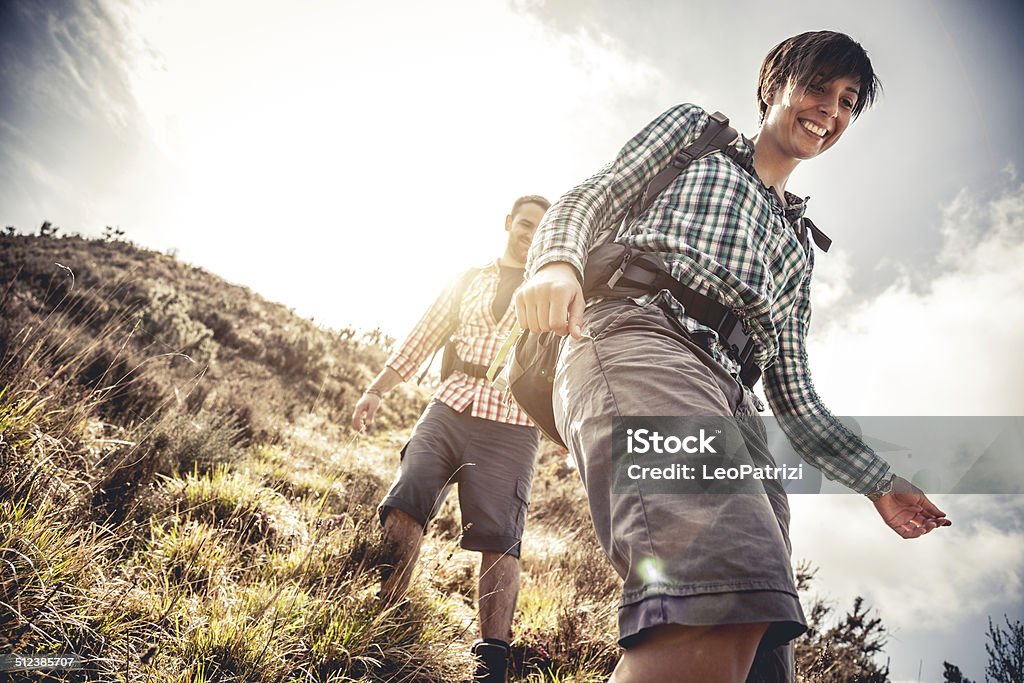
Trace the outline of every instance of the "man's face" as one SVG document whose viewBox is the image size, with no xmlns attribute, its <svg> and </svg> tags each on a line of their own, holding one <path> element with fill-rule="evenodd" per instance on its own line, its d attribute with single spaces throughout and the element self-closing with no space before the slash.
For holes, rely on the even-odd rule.
<svg viewBox="0 0 1024 683">
<path fill-rule="evenodd" d="M 835 144 L 849 125 L 859 92 L 859 81 L 853 77 L 847 76 L 824 82 L 814 79 L 805 89 L 791 82 L 765 98 L 769 105 L 762 128 L 762 133 L 768 133 L 782 151 L 792 158 L 803 160 L 815 157 Z"/>
<path fill-rule="evenodd" d="M 515 214 L 506 216 L 506 229 L 509 233 L 508 240 L 508 251 L 517 261 L 525 263 L 534 234 L 545 212 L 541 206 L 533 203 L 524 203 L 517 209 Z"/>
</svg>

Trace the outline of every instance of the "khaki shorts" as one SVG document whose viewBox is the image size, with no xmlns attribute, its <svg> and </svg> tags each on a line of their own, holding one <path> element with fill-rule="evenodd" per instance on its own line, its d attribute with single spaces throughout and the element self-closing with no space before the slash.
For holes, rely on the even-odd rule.
<svg viewBox="0 0 1024 683">
<path fill-rule="evenodd" d="M 501 423 L 471 416 L 471 406 L 461 413 L 434 399 L 428 406 L 414 428 L 411 439 L 402 450 L 399 469 L 393 484 L 378 508 L 381 524 L 391 508 L 402 509 L 425 528 L 436 515 L 453 484 L 457 483 L 462 523 L 461 548 L 475 551 L 505 553 L 518 558 L 536 462 L 539 434 L 535 427 Z"/>
<path fill-rule="evenodd" d="M 766 671 L 760 680 L 789 680 L 792 676 L 792 649 L 785 644 L 807 630 L 792 572 L 788 532 L 789 508 L 785 492 L 778 481 L 766 480 L 758 494 L 650 494 L 640 489 L 613 490 L 612 417 L 621 416 L 734 416 L 754 466 L 776 466 L 767 446 L 763 424 L 741 386 L 686 336 L 685 332 L 654 304 L 642 307 L 629 300 L 605 300 L 592 304 L 583 315 L 583 339 L 566 341 L 555 374 L 554 409 L 557 426 L 575 458 L 586 489 L 595 530 L 608 558 L 625 583 L 619 610 L 619 642 L 628 649 L 645 629 L 664 624 L 699 625 L 770 622 L 754 665 Z"/>
</svg>

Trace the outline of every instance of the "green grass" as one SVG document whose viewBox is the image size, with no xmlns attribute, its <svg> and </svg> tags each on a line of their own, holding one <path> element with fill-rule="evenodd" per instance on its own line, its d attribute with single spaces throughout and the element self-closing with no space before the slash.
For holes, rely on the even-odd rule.
<svg viewBox="0 0 1024 683">
<path fill-rule="evenodd" d="M 50 673 L 45 681 L 273 682 L 364 681 L 444 682 L 465 680 L 472 668 L 468 647 L 477 636 L 474 603 L 479 556 L 458 548 L 460 525 L 454 495 L 446 502 L 428 534 L 406 604 L 388 607 L 376 600 L 382 546 L 376 509 L 393 475 L 399 450 L 428 393 L 413 386 L 390 396 L 378 420 L 380 431 L 357 438 L 344 426 L 359 390 L 385 359 L 379 336 L 324 330 L 244 290 L 166 257 L 120 242 L 2 237 L 0 248 L 0 542 L 0 653 L 76 652 L 89 660 L 86 671 Z M 524 545 L 522 587 L 513 632 L 516 681 L 578 682 L 605 681 L 617 658 L 616 609 L 620 587 L 593 536 L 582 487 L 561 455 L 542 452 Z M 18 673 L 10 681 L 44 680 L 40 673 Z"/>
</svg>

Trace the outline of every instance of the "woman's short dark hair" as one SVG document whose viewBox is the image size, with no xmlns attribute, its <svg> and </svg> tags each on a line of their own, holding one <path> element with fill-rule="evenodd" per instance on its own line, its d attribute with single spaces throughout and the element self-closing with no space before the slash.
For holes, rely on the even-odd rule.
<svg viewBox="0 0 1024 683">
<path fill-rule="evenodd" d="M 761 95 L 786 86 L 791 79 L 799 87 L 805 87 L 815 80 L 827 82 L 840 77 L 852 77 L 859 80 L 859 94 L 852 113 L 856 117 L 874 102 L 881 90 L 881 84 L 874 72 L 868 55 L 861 45 L 845 34 L 831 31 L 804 32 L 785 40 L 773 47 L 764 60 L 761 67 L 756 95 L 762 121 L 768 108 Z"/>
</svg>

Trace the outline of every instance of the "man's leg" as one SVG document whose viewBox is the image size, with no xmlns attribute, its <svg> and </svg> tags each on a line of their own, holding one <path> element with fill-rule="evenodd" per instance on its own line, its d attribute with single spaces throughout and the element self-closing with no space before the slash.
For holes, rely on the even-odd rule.
<svg viewBox="0 0 1024 683">
<path fill-rule="evenodd" d="M 390 602 L 402 599 L 407 593 L 415 564 L 418 558 L 423 537 L 423 528 L 413 517 L 399 509 L 391 508 L 384 520 L 384 536 L 386 547 L 386 556 L 382 579 L 381 596 Z"/>
<path fill-rule="evenodd" d="M 520 544 L 526 517 L 539 437 L 538 431 L 532 427 L 504 424 L 478 418 L 469 418 L 467 427 L 472 433 L 471 443 L 464 456 L 471 464 L 460 472 L 459 496 L 464 530 L 460 543 L 462 548 L 482 553 L 478 591 L 478 601 L 481 637 L 472 647 L 476 668 L 473 681 L 489 683 L 505 683 L 507 677 L 509 642 L 512 637 L 511 626 L 519 588 L 519 564 Z"/>
<path fill-rule="evenodd" d="M 651 681 L 663 681 L 667 683 L 743 683 L 747 676 L 759 642 L 767 627 L 766 623 L 707 626 L 684 626 L 676 624 L 663 624 L 646 630 L 642 641 L 626 650 L 620 660 L 611 679 L 612 683 L 629 683 Z"/>
<path fill-rule="evenodd" d="M 465 449 L 464 436 L 458 424 L 459 415 L 450 407 L 435 400 L 430 403 L 415 427 L 409 441 L 402 450 L 398 473 L 388 492 L 377 508 L 383 528 L 386 548 L 383 564 L 381 596 L 389 599 L 402 599 L 407 592 L 427 524 L 435 516 L 458 470 L 454 455 Z"/>
<path fill-rule="evenodd" d="M 508 642 L 512 639 L 511 626 L 519 589 L 519 560 L 506 554 L 483 552 L 478 587 L 478 602 L 481 638 L 486 639 L 497 639 Z"/>
<path fill-rule="evenodd" d="M 511 627 L 519 586 L 519 560 L 505 553 L 483 552 L 478 587 L 478 601 L 481 639 L 474 643 L 472 651 L 476 660 L 476 669 L 473 680 L 482 683 L 506 683 L 509 647 L 512 636 Z"/>
</svg>

